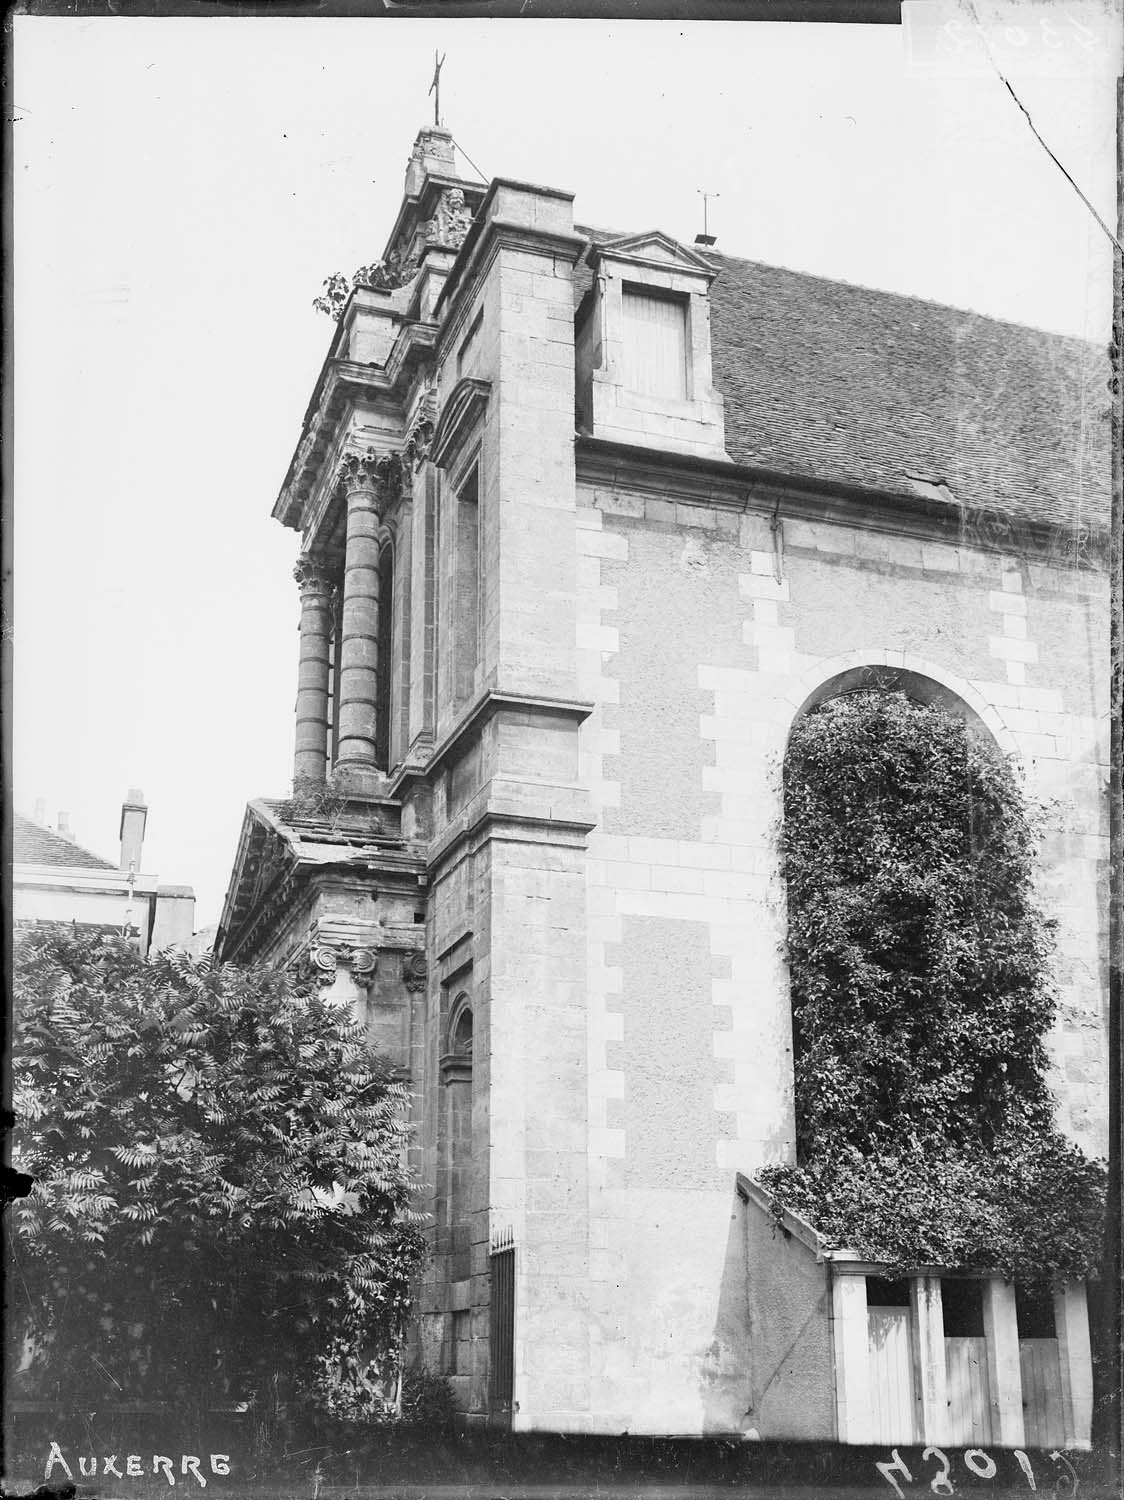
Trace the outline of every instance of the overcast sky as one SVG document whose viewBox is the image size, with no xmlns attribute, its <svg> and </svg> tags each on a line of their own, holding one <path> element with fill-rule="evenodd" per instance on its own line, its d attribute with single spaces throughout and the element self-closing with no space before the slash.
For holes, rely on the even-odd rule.
<svg viewBox="0 0 1124 1500">
<path fill-rule="evenodd" d="M 428 91 L 435 44 L 445 52 L 442 117 L 479 170 L 573 190 L 577 221 L 624 231 L 658 227 L 689 242 L 701 226 L 700 188 L 716 193 L 710 223 L 724 252 L 914 295 L 1105 342 L 1109 334 L 1111 257 L 1107 239 L 1035 138 L 993 67 L 1001 64 L 1046 140 L 1105 220 L 1114 223 L 1112 19 L 1108 4 L 1040 6 L 1019 0 L 989 27 L 990 58 L 965 12 L 949 6 L 943 40 L 894 27 L 510 21 L 15 18 L 16 355 L 14 792 L 21 811 L 46 798 L 49 822 L 64 808 L 80 843 L 115 858 L 119 808 L 128 786 L 142 787 L 150 805 L 145 869 L 197 889 L 199 926 L 218 920 L 246 800 L 289 790 L 297 655 L 296 537 L 269 517 L 332 329 L 311 306 L 324 278 L 379 256 L 400 201 L 403 171 L 416 130 L 433 117 Z"/>
</svg>

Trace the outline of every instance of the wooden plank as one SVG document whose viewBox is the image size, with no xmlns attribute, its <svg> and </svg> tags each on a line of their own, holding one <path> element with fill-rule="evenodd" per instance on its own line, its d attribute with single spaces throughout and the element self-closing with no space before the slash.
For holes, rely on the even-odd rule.
<svg viewBox="0 0 1124 1500">
<path fill-rule="evenodd" d="M 1064 1447 L 1066 1440 L 1058 1347 L 1056 1338 L 1022 1339 L 1019 1343 L 1022 1378 L 1025 1434 L 1027 1446 L 1045 1448 Z"/>
<path fill-rule="evenodd" d="M 871 1307 L 868 1311 L 870 1358 L 870 1381 L 873 1431 L 873 1441 L 881 1443 L 912 1443 L 918 1441 L 909 1308 L 904 1307 Z"/>
<path fill-rule="evenodd" d="M 945 1342 L 949 1411 L 949 1440 L 953 1445 L 980 1446 L 993 1443 L 986 1339 L 977 1336 L 946 1338 Z"/>
<path fill-rule="evenodd" d="M 1055 1293 L 1055 1313 L 1066 1447 L 1086 1448 L 1090 1445 L 1093 1402 L 1091 1347 L 1085 1287 L 1083 1283 L 1071 1283 Z"/>
</svg>

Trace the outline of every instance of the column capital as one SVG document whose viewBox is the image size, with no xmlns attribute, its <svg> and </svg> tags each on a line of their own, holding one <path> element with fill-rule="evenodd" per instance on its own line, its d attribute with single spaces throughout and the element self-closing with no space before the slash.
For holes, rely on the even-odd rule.
<svg viewBox="0 0 1124 1500">
<path fill-rule="evenodd" d="M 318 971 L 330 976 L 336 973 L 340 965 L 348 967 L 355 982 L 368 985 L 373 981 L 377 964 L 375 951 L 371 948 L 359 947 L 343 941 L 325 942 L 321 940 L 311 951 L 313 964 Z"/>
<path fill-rule="evenodd" d="M 322 562 L 306 552 L 300 555 L 293 569 L 293 576 L 300 589 L 301 593 L 326 594 L 330 592 L 333 582 Z"/>
<path fill-rule="evenodd" d="M 345 454 L 339 463 L 334 482 L 335 489 L 346 496 L 359 491 L 373 492 L 377 497 L 376 509 L 382 510 L 396 499 L 401 490 L 402 474 L 402 459 L 398 453 L 379 453 L 370 447 L 363 452 L 352 452 Z"/>
<path fill-rule="evenodd" d="M 420 951 L 414 951 L 403 955 L 402 962 L 402 978 L 406 988 L 412 992 L 420 992 L 426 989 L 428 977 L 428 966 L 425 954 Z"/>
<path fill-rule="evenodd" d="M 317 933 L 298 964 L 302 976 L 322 986 L 333 984 L 342 968 L 348 972 L 353 983 L 359 988 L 366 989 L 374 982 L 377 968 L 377 953 L 373 947 L 360 946 L 339 938 Z"/>
</svg>

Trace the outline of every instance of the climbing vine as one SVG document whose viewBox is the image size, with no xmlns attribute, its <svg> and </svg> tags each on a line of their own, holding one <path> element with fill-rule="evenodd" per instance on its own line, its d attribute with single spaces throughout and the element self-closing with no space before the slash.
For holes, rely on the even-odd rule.
<svg viewBox="0 0 1124 1500">
<path fill-rule="evenodd" d="M 897 693 L 864 691 L 835 698 L 804 717 L 794 728 L 785 764 L 783 862 L 788 898 L 788 951 L 793 1009 L 797 1164 L 761 1174 L 777 1205 L 796 1210 L 836 1243 L 901 1268 L 923 1264 L 983 1266 L 1033 1280 L 1086 1276 L 1097 1260 L 1105 1174 L 1055 1130 L 1044 1040 L 1056 1010 L 1050 971 L 1051 925 L 1040 910 L 1034 884 L 1035 831 L 1013 769 L 1002 755 L 950 714 Z"/>
</svg>

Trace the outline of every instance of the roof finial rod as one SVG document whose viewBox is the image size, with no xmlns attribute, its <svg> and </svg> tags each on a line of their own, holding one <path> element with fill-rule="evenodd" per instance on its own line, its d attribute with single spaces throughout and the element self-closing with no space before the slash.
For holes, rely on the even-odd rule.
<svg viewBox="0 0 1124 1500">
<path fill-rule="evenodd" d="M 698 245 L 711 246 L 716 242 L 716 237 L 709 233 L 708 216 L 708 207 L 709 199 L 721 197 L 719 192 L 707 192 L 700 189 L 698 193 L 704 199 L 704 221 L 703 232 L 696 235 L 694 243 Z"/>
<path fill-rule="evenodd" d="M 433 78 L 428 93 L 434 94 L 434 126 L 439 128 L 441 124 L 440 115 L 440 72 L 445 60 L 446 54 L 442 54 L 439 60 L 437 50 L 435 47 L 435 66 Z"/>
</svg>

